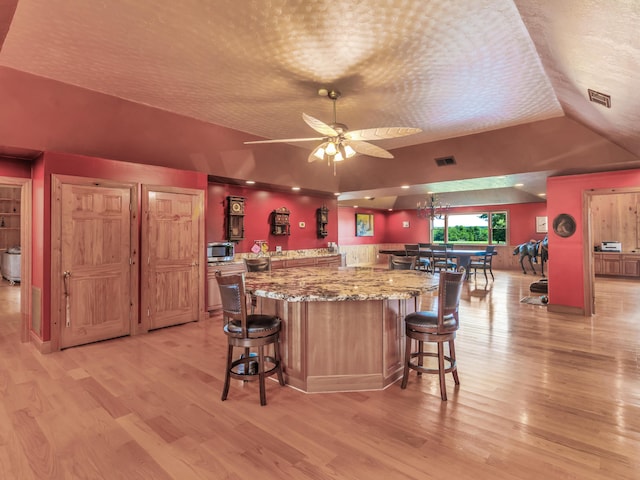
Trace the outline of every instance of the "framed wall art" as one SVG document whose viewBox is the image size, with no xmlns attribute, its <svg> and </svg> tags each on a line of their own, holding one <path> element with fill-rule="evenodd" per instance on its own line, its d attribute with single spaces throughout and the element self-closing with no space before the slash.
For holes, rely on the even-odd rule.
<svg viewBox="0 0 640 480">
<path fill-rule="evenodd" d="M 548 223 L 547 216 L 537 216 L 536 219 L 536 232 L 539 233 L 547 233 L 548 231 Z"/>
<path fill-rule="evenodd" d="M 374 218 L 373 214 L 356 213 L 356 237 L 373 236 L 374 234 Z"/>
</svg>

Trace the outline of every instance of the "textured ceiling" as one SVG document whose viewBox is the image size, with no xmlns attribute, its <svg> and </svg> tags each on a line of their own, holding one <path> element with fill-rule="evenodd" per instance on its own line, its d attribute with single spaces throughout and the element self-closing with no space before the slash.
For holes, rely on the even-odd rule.
<svg viewBox="0 0 640 480">
<path fill-rule="evenodd" d="M 0 54 L 0 87 L 14 95 L 5 105 L 28 111 L 33 98 L 15 101 L 27 92 L 24 74 L 39 92 L 41 117 L 59 115 L 57 122 L 81 122 L 92 142 L 55 139 L 52 131 L 69 132 L 36 119 L 28 136 L 0 112 L 0 140 L 5 146 L 40 150 L 61 149 L 69 152 L 201 170 L 213 175 L 297 185 L 322 191 L 343 191 L 345 204 L 366 194 L 386 200 L 374 206 L 400 208 L 410 201 L 402 196 L 422 195 L 425 190 L 468 193 L 453 204 L 486 203 L 496 195 L 486 190 L 500 188 L 502 201 L 537 201 L 547 175 L 638 167 L 640 151 L 640 103 L 637 74 L 640 69 L 639 2 L 631 0 L 515 0 L 435 1 L 215 0 L 87 2 L 83 0 L 3 0 L 16 8 L 13 17 L 0 18 L 0 34 L 6 31 Z M 337 105 L 337 120 L 353 129 L 392 126 L 420 127 L 421 134 L 374 143 L 395 153 L 394 161 L 359 156 L 340 166 L 336 177 L 306 163 L 310 145 L 243 145 L 244 140 L 316 136 L 301 118 L 303 112 L 330 123 L 333 115 L 331 101 L 316 93 L 320 87 L 337 88 L 343 94 Z M 587 87 L 613 95 L 611 109 L 587 102 Z M 435 171 L 433 158 L 454 155 L 458 164 L 449 170 Z M 162 157 L 172 139 L 185 158 Z M 397 192 L 400 184 L 413 185 L 410 192 Z M 140 139 L 128 138 L 137 126 Z M 115 122 L 131 125 L 103 128 Z M 538 172 L 535 176 L 521 177 L 524 172 Z M 269 173 L 282 168 L 286 173 Z"/>
</svg>

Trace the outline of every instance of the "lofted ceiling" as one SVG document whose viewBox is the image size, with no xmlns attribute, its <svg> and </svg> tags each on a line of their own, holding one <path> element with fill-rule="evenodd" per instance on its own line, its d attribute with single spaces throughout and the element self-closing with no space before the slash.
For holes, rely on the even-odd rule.
<svg viewBox="0 0 640 480">
<path fill-rule="evenodd" d="M 244 0 L 181 1 L 117 0 L 90 3 L 83 0 L 0 0 L 0 155 L 30 158 L 38 151 L 56 151 L 202 171 L 214 177 L 342 194 L 339 203 L 377 208 L 411 208 L 431 190 L 451 205 L 497 204 L 543 201 L 547 176 L 584 173 L 640 167 L 640 92 L 637 75 L 640 70 L 640 2 L 633 0 L 379 0 Z M 393 160 L 360 155 L 339 164 L 335 176 L 328 165 L 306 162 L 314 142 L 244 145 L 244 141 L 317 136 L 302 119 L 303 112 L 331 124 L 333 115 L 332 102 L 317 91 L 322 88 L 341 90 L 336 119 L 354 129 L 381 127 L 420 127 L 421 134 L 371 142 L 394 153 Z M 611 108 L 588 101 L 588 88 L 611 96 Z M 438 168 L 435 159 L 454 157 L 455 164 Z"/>
</svg>

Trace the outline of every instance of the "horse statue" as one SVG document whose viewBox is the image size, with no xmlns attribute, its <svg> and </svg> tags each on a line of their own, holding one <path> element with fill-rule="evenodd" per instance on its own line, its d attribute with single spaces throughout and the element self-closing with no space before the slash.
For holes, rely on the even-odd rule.
<svg viewBox="0 0 640 480">
<path fill-rule="evenodd" d="M 541 271 L 542 277 L 545 277 L 544 269 L 544 265 L 548 260 L 548 238 L 546 235 L 543 240 L 539 241 L 531 240 L 529 242 L 518 245 L 513 251 L 513 255 L 519 255 L 519 262 L 525 275 L 527 273 L 523 262 L 526 256 L 528 260 L 534 275 L 537 273 L 534 266 L 539 256 L 542 273 Z"/>
</svg>

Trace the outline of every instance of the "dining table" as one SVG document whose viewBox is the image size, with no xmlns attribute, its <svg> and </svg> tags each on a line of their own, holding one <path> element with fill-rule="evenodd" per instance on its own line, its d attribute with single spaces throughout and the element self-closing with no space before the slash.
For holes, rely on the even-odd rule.
<svg viewBox="0 0 640 480">
<path fill-rule="evenodd" d="M 472 257 L 483 257 L 488 254 L 484 248 L 482 249 L 447 249 L 448 256 L 457 258 L 457 266 L 464 267 L 467 274 L 467 278 L 469 278 L 469 267 Z M 402 256 L 406 256 L 406 249 L 381 249 L 378 253 Z M 432 253 L 430 249 L 421 249 L 418 256 L 421 258 L 431 258 Z M 496 251 L 488 253 L 491 255 L 497 255 Z"/>
</svg>

